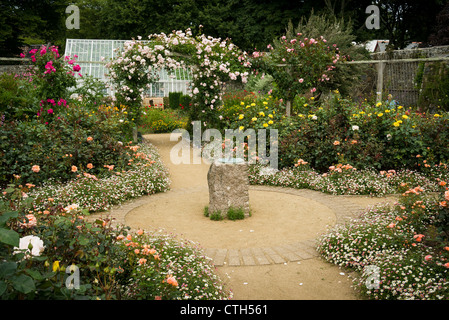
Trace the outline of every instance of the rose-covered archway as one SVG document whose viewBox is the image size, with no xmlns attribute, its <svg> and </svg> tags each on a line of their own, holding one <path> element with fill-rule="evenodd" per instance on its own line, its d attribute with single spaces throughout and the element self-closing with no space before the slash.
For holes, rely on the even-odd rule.
<svg viewBox="0 0 449 320">
<path fill-rule="evenodd" d="M 126 105 L 129 119 L 137 124 L 140 117 L 142 101 L 145 90 L 158 80 L 159 73 L 163 68 L 175 77 L 176 70 L 182 68 L 192 68 L 192 80 L 190 84 L 190 90 L 192 98 L 192 104 L 189 108 L 190 121 L 200 121 L 205 128 L 211 128 L 218 124 L 219 120 L 216 110 L 221 104 L 223 86 L 227 81 L 236 80 L 246 82 L 249 75 L 251 64 L 248 59 L 247 53 L 240 50 L 227 39 L 224 40 L 203 35 L 193 37 L 190 29 L 185 32 L 178 31 L 167 34 L 155 34 L 148 36 L 148 40 L 144 40 L 140 37 L 126 43 L 118 56 L 106 65 L 110 72 L 109 76 L 117 103 Z"/>
</svg>

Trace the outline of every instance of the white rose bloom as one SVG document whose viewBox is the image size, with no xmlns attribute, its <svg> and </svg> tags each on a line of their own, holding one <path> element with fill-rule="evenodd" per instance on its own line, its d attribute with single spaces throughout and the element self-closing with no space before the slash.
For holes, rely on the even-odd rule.
<svg viewBox="0 0 449 320">
<path fill-rule="evenodd" d="M 32 256 L 39 256 L 43 252 L 45 247 L 43 242 L 39 237 L 31 235 L 29 235 L 20 239 L 19 246 L 19 248 L 15 247 L 15 249 L 23 250 L 27 250 L 27 254 L 31 253 Z M 30 253 L 29 249 L 31 243 L 32 248 Z M 19 251 L 14 251 L 14 253 L 19 253 Z"/>
</svg>

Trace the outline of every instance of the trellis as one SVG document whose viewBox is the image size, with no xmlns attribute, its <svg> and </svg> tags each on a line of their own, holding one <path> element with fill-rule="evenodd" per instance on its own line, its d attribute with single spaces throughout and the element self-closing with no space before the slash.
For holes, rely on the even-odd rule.
<svg viewBox="0 0 449 320">
<path fill-rule="evenodd" d="M 86 39 L 66 39 L 65 56 L 72 56 L 77 55 L 76 63 L 80 65 L 83 75 L 90 75 L 104 82 L 107 81 L 108 70 L 105 65 L 110 59 L 116 57 L 118 53 L 116 49 L 121 50 L 127 40 L 108 40 Z M 179 69 L 174 76 L 170 76 L 166 70 L 162 70 L 159 75 L 159 81 L 151 85 L 144 93 L 150 97 L 167 97 L 170 92 L 179 92 L 188 93 L 191 76 L 190 70 L 186 69 Z"/>
</svg>

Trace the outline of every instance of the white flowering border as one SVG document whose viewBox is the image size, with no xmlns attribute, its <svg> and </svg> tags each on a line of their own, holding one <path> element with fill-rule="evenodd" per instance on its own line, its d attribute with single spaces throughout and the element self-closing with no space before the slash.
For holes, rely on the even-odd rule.
<svg viewBox="0 0 449 320">
<path fill-rule="evenodd" d="M 142 165 L 132 163 L 126 172 L 117 172 L 108 178 L 94 179 L 88 176 L 81 176 L 81 177 L 62 184 L 49 182 L 40 187 L 33 190 L 29 195 L 36 199 L 35 204 L 35 210 L 44 210 L 53 204 L 58 204 L 64 207 L 75 204 L 79 207 L 91 212 L 98 212 L 110 210 L 115 205 L 121 204 L 131 199 L 137 198 L 143 195 L 148 195 L 168 191 L 171 183 L 168 170 L 162 162 L 156 148 L 150 144 L 141 144 L 139 150 L 150 158 L 152 162 Z"/>
</svg>

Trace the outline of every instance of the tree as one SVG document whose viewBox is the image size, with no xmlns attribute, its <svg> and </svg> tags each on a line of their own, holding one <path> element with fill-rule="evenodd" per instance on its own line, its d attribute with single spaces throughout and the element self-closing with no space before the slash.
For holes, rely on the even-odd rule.
<svg viewBox="0 0 449 320">
<path fill-rule="evenodd" d="M 368 51 L 362 46 L 354 44 L 356 37 L 353 33 L 352 24 L 352 20 L 340 18 L 331 13 L 327 13 L 315 14 L 313 11 L 308 18 L 303 17 L 295 29 L 292 24 L 288 26 L 287 33 L 288 37 L 292 37 L 294 34 L 301 33 L 310 38 L 318 38 L 322 35 L 330 44 L 336 44 L 341 56 L 348 60 L 360 60 L 367 59 L 369 55 Z M 366 70 L 367 66 L 360 64 L 345 65 L 337 64 L 331 80 L 326 82 L 321 85 L 321 91 L 338 89 L 342 95 L 348 95 L 352 94 L 361 76 Z"/>
<path fill-rule="evenodd" d="M 449 45 L 449 1 L 436 17 L 436 25 L 434 29 L 434 33 L 431 34 L 429 38 L 429 44 L 436 46 L 445 45 Z"/>
<path fill-rule="evenodd" d="M 269 52 L 263 53 L 252 53 L 255 59 L 254 64 L 263 71 L 272 76 L 276 84 L 277 93 L 279 97 L 286 100 L 286 114 L 290 117 L 291 107 L 291 103 L 298 94 L 304 94 L 309 92 L 314 95 L 318 91 L 317 87 L 330 80 L 332 74 L 336 63 L 340 60 L 340 55 L 336 44 L 328 43 L 326 39 L 322 36 L 315 38 L 309 37 L 299 32 L 296 34 L 290 32 L 275 41 L 273 45 L 269 45 Z"/>
</svg>

